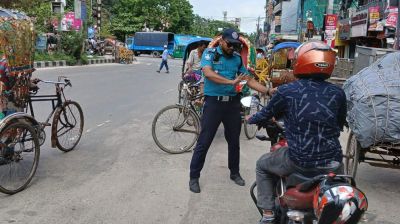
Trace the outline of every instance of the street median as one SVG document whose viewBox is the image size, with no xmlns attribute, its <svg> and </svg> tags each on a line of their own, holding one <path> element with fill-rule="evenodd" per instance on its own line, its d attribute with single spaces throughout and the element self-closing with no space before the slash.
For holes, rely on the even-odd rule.
<svg viewBox="0 0 400 224">
<path fill-rule="evenodd" d="M 56 67 L 68 66 L 68 65 L 66 60 L 60 60 L 58 61 L 40 61 L 34 62 L 34 67 L 37 68 Z M 107 58 L 97 58 L 95 59 L 87 59 L 88 65 L 96 64 L 115 63 L 115 59 Z"/>
</svg>

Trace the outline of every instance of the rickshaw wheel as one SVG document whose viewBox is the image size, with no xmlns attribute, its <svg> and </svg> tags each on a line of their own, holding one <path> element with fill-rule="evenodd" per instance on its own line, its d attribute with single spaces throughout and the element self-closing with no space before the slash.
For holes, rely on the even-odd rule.
<svg viewBox="0 0 400 224">
<path fill-rule="evenodd" d="M 40 153 L 39 138 L 38 140 L 37 132 L 31 125 L 21 122 L 15 122 L 5 127 L 0 133 L 0 140 L 1 144 L 0 151 L 0 157 L 2 161 L 0 164 L 0 192 L 11 195 L 19 192 L 25 189 L 31 181 L 36 171 L 38 165 Z"/>
<path fill-rule="evenodd" d="M 356 174 L 359 161 L 359 158 L 361 147 L 354 134 L 351 132 L 348 139 L 347 144 L 345 155 L 344 167 L 346 175 L 351 175 L 354 179 L 356 176 Z"/>
</svg>

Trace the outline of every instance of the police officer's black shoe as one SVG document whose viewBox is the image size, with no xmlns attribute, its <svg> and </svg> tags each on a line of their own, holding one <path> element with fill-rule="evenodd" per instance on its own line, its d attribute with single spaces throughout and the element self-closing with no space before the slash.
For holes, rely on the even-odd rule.
<svg viewBox="0 0 400 224">
<path fill-rule="evenodd" d="M 189 187 L 191 192 L 192 191 L 194 193 L 200 193 L 199 179 L 197 178 L 191 178 L 189 182 Z"/>
<path fill-rule="evenodd" d="M 239 173 L 235 174 L 231 174 L 230 176 L 230 179 L 234 181 L 237 185 L 241 186 L 245 186 L 245 180 L 241 177 Z"/>
</svg>

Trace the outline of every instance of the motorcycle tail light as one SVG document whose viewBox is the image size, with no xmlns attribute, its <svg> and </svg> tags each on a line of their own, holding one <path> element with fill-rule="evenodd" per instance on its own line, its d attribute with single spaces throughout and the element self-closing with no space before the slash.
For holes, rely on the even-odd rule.
<svg viewBox="0 0 400 224">
<path fill-rule="evenodd" d="M 292 210 L 287 212 L 287 215 L 289 219 L 295 221 L 300 222 L 304 220 L 304 216 L 305 216 L 304 212 L 299 211 L 295 210 Z"/>
</svg>

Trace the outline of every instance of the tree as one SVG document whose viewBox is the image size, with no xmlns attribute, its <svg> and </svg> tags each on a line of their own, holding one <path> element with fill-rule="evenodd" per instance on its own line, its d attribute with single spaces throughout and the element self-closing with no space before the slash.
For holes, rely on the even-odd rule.
<svg viewBox="0 0 400 224">
<path fill-rule="evenodd" d="M 25 13 L 29 16 L 34 19 L 35 23 L 35 29 L 39 32 L 47 32 L 50 22 L 52 16 L 51 13 L 51 5 L 49 1 L 39 0 L 1 0 L 0 3 L 0 7 L 19 10 Z"/>
<path fill-rule="evenodd" d="M 164 31 L 168 31 L 176 33 L 187 33 L 190 29 L 193 19 L 193 14 L 192 7 L 188 1 L 189 0 L 118 0 L 112 9 L 111 14 L 112 14 L 111 18 L 112 30 L 116 36 L 122 39 L 127 34 L 132 34 L 136 32 L 141 31 L 145 28 L 152 30 Z"/>
<path fill-rule="evenodd" d="M 253 45 L 255 46 L 256 44 L 257 36 L 257 32 L 252 32 L 252 33 L 248 35 L 248 38 Z"/>
<path fill-rule="evenodd" d="M 212 20 L 203 18 L 198 15 L 195 15 L 193 24 L 192 24 L 191 28 L 190 33 L 200 36 L 213 37 L 219 33 L 220 33 L 219 29 L 222 29 L 231 28 L 236 30 L 239 31 L 237 27 L 234 24 L 227 22 L 216 20 Z"/>
</svg>

